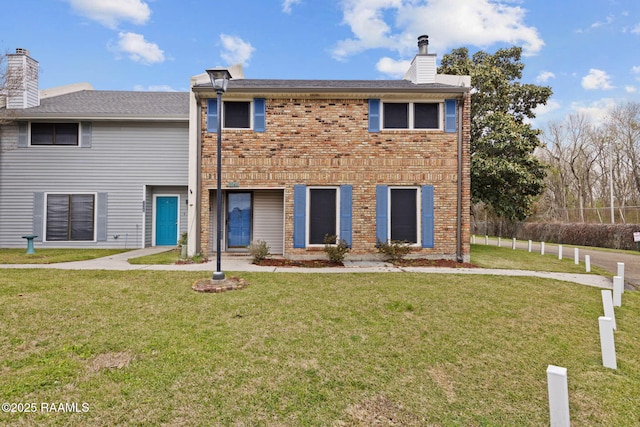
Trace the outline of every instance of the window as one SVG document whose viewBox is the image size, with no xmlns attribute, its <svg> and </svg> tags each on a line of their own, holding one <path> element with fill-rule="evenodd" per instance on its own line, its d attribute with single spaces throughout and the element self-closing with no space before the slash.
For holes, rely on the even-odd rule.
<svg viewBox="0 0 640 427">
<path fill-rule="evenodd" d="M 397 103 L 384 102 L 383 107 L 383 128 L 388 129 L 440 129 L 440 103 L 415 103 L 411 102 Z"/>
<path fill-rule="evenodd" d="M 53 145 L 76 146 L 78 145 L 79 137 L 79 127 L 78 123 L 31 123 L 31 145 Z"/>
<path fill-rule="evenodd" d="M 90 241 L 94 240 L 95 206 L 95 194 L 48 194 L 46 201 L 46 241 Z"/>
<path fill-rule="evenodd" d="M 337 205 L 336 201 L 337 191 L 335 188 L 311 188 L 309 191 L 309 215 L 308 219 L 309 223 L 308 227 L 309 231 L 308 244 L 324 244 L 325 235 L 337 235 L 337 231 L 336 209 Z"/>
<path fill-rule="evenodd" d="M 424 248 L 433 248 L 435 231 L 434 214 L 435 209 L 434 200 L 434 188 L 431 184 L 420 187 L 392 187 L 385 185 L 377 185 L 376 190 L 376 241 L 387 242 L 391 240 L 404 241 L 414 244 L 420 244 Z"/>
<path fill-rule="evenodd" d="M 223 128 L 231 128 L 248 129 L 251 127 L 250 118 L 250 108 L 251 104 L 250 102 L 230 101 L 223 102 L 224 112 L 223 114 L 224 122 Z"/>
</svg>

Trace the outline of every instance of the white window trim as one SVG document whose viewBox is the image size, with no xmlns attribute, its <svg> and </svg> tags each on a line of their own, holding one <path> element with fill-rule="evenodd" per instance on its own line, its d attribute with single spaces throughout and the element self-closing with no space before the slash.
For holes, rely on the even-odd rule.
<svg viewBox="0 0 640 427">
<path fill-rule="evenodd" d="M 98 197 L 98 192 L 84 191 L 66 192 L 62 191 L 60 192 L 45 192 L 44 197 L 43 217 L 44 221 L 43 228 L 43 243 L 50 242 L 58 243 L 67 242 L 75 243 L 92 242 L 97 242 L 97 237 Z M 92 240 L 59 240 L 47 241 L 47 228 L 48 220 L 47 216 L 48 208 L 48 195 L 74 195 L 76 194 L 82 194 L 93 195 L 94 199 L 93 238 Z"/>
<path fill-rule="evenodd" d="M 444 131 L 444 123 L 445 119 L 444 114 L 444 100 L 415 100 L 411 101 L 407 100 L 400 100 L 386 101 L 382 100 L 380 110 L 380 129 L 387 131 L 425 131 L 427 132 Z M 414 129 L 414 103 L 425 103 L 438 104 L 438 128 L 422 128 Z M 409 104 L 408 107 L 408 128 L 388 128 L 384 127 L 384 104 Z"/>
<path fill-rule="evenodd" d="M 176 242 L 178 242 L 180 238 L 180 221 L 181 217 L 180 213 L 181 207 L 181 199 L 180 194 L 176 194 L 172 193 L 168 194 L 153 194 L 152 220 L 152 246 L 155 247 L 156 245 L 156 226 L 157 204 L 157 197 L 177 197 L 177 229 Z"/>
<path fill-rule="evenodd" d="M 305 226 L 305 246 L 313 248 L 314 247 L 324 247 L 324 244 L 313 244 L 309 243 L 310 231 L 310 214 L 311 190 L 320 189 L 331 189 L 336 190 L 336 228 L 335 233 L 338 242 L 341 238 L 340 233 L 340 186 L 307 186 L 306 191 L 306 206 L 305 213 L 306 211 Z"/>
<path fill-rule="evenodd" d="M 252 98 L 252 100 L 242 99 L 226 99 L 222 101 L 221 116 L 222 130 L 231 130 L 248 131 L 254 129 L 254 102 Z M 241 128 L 225 127 L 225 111 L 224 104 L 227 102 L 249 102 L 249 128 Z"/>
<path fill-rule="evenodd" d="M 422 215 L 421 211 L 422 207 L 421 196 L 422 198 L 421 187 L 411 186 L 389 186 L 388 188 L 387 201 L 388 199 L 387 208 L 387 242 L 391 241 L 391 220 L 392 222 L 391 213 L 391 207 L 392 203 L 391 190 L 396 189 L 412 189 L 416 191 L 416 242 L 409 245 L 412 247 L 422 247 L 421 237 L 422 235 L 422 225 L 421 221 Z"/>
<path fill-rule="evenodd" d="M 81 148 L 82 142 L 82 123 L 77 121 L 28 121 L 28 130 L 27 135 L 28 143 L 28 147 L 41 148 L 55 147 L 55 148 L 59 149 L 64 147 L 68 149 Z M 78 143 L 74 145 L 37 144 L 33 145 L 32 142 L 32 123 L 41 124 L 46 124 L 44 123 L 55 124 L 61 123 L 68 124 L 78 124 L 78 132 L 77 139 Z M 88 193 L 76 193 L 79 194 L 90 194 Z M 64 193 L 57 193 L 60 194 L 66 194 Z M 73 193 L 67 193 L 70 194 L 75 194 Z"/>
</svg>

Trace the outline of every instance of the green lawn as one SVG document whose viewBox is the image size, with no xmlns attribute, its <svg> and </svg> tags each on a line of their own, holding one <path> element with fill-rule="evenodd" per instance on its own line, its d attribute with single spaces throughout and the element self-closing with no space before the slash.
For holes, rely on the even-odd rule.
<svg viewBox="0 0 640 427">
<path fill-rule="evenodd" d="M 572 426 L 622 426 L 639 424 L 640 355 L 640 295 L 627 291 L 623 296 L 623 307 L 616 309 L 618 370 L 602 368 L 597 319 L 602 315 L 601 290 L 562 282 L 528 278 L 397 273 L 379 274 L 315 274 L 241 273 L 251 286 L 243 290 L 214 294 L 196 294 L 189 287 L 202 273 L 137 271 L 131 272 L 28 270 L 3 270 L 0 276 L 0 394 L 2 402 L 28 403 L 88 403 L 87 413 L 0 413 L 0 424 L 87 426 L 120 425 L 229 425 L 336 426 L 409 425 L 541 426 L 549 424 L 546 372 L 549 363 L 568 368 Z"/>
<path fill-rule="evenodd" d="M 35 254 L 27 255 L 25 249 L 4 248 L 0 248 L 0 264 L 48 264 L 64 262 L 80 261 L 109 256 L 129 251 L 124 249 L 62 249 L 36 248 Z"/>
</svg>

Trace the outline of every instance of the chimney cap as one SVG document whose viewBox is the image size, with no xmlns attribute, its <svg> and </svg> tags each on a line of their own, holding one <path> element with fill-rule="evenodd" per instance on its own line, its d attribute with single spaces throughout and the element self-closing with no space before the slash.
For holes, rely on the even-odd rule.
<svg viewBox="0 0 640 427">
<path fill-rule="evenodd" d="M 428 54 L 428 43 L 429 45 L 428 35 L 422 35 L 418 37 L 418 42 L 419 54 Z"/>
</svg>

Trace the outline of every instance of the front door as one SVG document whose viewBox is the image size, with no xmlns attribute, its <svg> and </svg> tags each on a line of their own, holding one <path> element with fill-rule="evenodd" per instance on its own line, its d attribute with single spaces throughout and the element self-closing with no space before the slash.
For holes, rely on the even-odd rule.
<svg viewBox="0 0 640 427">
<path fill-rule="evenodd" d="M 178 196 L 163 196 L 156 198 L 156 237 L 155 242 L 156 246 L 173 246 L 177 245 L 178 224 Z"/>
<path fill-rule="evenodd" d="M 227 248 L 245 248 L 250 244 L 251 234 L 251 212 L 252 208 L 251 197 L 251 193 L 228 193 L 227 200 L 227 215 L 228 223 L 227 228 L 228 232 L 227 239 Z"/>
</svg>

